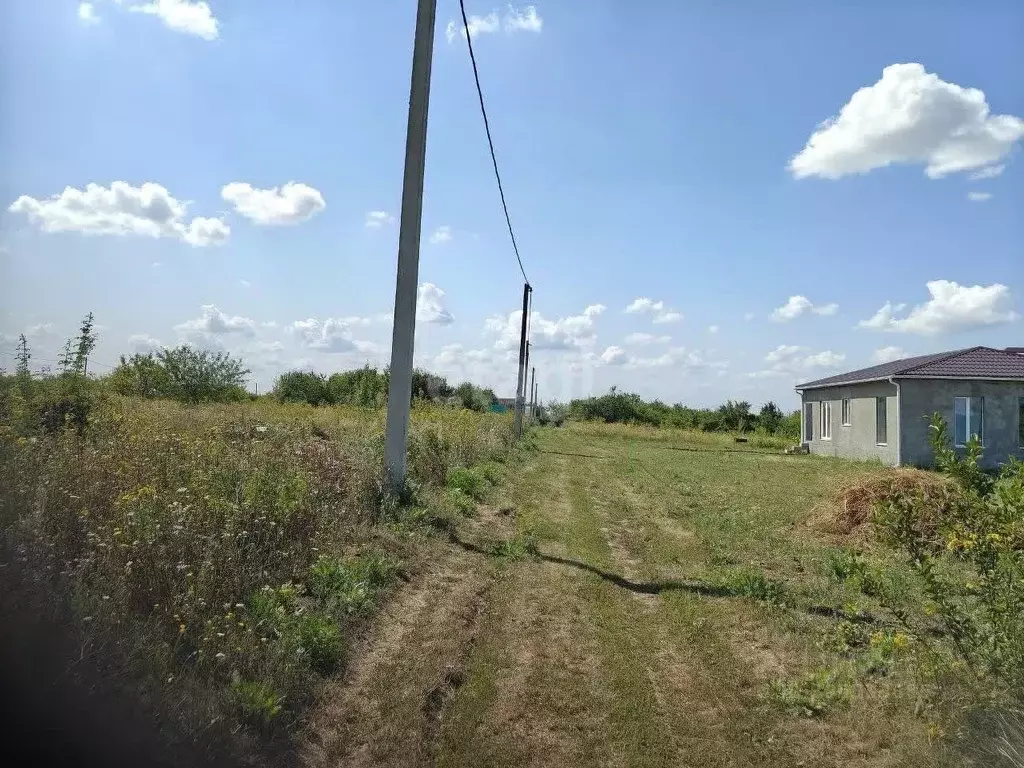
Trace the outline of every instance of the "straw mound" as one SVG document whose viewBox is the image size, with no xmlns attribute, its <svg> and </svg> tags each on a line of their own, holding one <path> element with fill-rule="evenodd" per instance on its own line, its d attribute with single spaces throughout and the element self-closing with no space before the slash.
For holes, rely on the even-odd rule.
<svg viewBox="0 0 1024 768">
<path fill-rule="evenodd" d="M 805 522 L 808 527 L 817 532 L 837 536 L 862 538 L 867 537 L 875 503 L 900 492 L 918 491 L 927 496 L 940 496 L 951 489 L 950 481 L 936 473 L 910 468 L 894 468 L 872 472 L 855 478 L 839 487 L 824 501 L 815 507 Z"/>
</svg>

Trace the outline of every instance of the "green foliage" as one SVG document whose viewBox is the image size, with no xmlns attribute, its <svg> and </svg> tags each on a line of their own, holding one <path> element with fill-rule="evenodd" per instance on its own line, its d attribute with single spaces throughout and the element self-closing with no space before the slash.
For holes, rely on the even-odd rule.
<svg viewBox="0 0 1024 768">
<path fill-rule="evenodd" d="M 279 695 L 275 690 L 272 684 L 266 681 L 256 681 L 243 679 L 239 676 L 235 676 L 230 685 L 232 699 L 246 720 L 257 724 L 266 725 L 281 713 L 284 697 Z"/>
<path fill-rule="evenodd" d="M 968 446 L 962 457 L 949 447 L 946 426 L 938 415 L 932 418 L 932 442 L 938 468 L 956 480 L 960 491 L 954 503 L 916 493 L 898 493 L 882 501 L 875 510 L 874 523 L 885 541 L 905 551 L 929 601 L 928 613 L 940 622 L 957 655 L 979 679 L 985 679 L 1003 692 L 1020 691 L 1024 683 L 1024 465 L 1012 459 L 994 479 L 979 469 L 980 446 Z M 913 620 L 905 612 L 897 611 L 903 621 Z"/>
<path fill-rule="evenodd" d="M 950 443 L 947 424 L 939 413 L 935 413 L 930 417 L 929 432 L 929 442 L 935 458 L 935 466 L 937 470 L 955 479 L 967 491 L 982 497 L 991 492 L 994 479 L 979 466 L 983 453 L 983 449 L 977 435 L 971 435 L 965 447 L 963 457 L 959 456 Z"/>
<path fill-rule="evenodd" d="M 735 594 L 758 601 L 774 605 L 789 605 L 792 601 L 786 589 L 785 585 L 778 581 L 769 578 L 760 570 L 744 568 L 729 574 L 725 581 L 725 586 Z"/>
<path fill-rule="evenodd" d="M 316 406 L 331 403 L 332 401 L 327 379 L 324 375 L 312 372 L 292 371 L 279 375 L 272 392 L 273 396 L 280 402 L 306 403 Z"/>
<path fill-rule="evenodd" d="M 28 345 L 27 340 L 24 334 L 20 334 L 16 350 L 16 375 L 20 380 L 24 380 L 30 377 L 29 363 L 31 358 L 31 354 Z"/>
<path fill-rule="evenodd" d="M 539 554 L 539 544 L 536 536 L 531 531 L 518 533 L 508 539 L 504 540 L 494 547 L 493 553 L 497 556 L 514 561 L 535 557 Z"/>
<path fill-rule="evenodd" d="M 311 667 L 321 674 L 329 674 L 341 660 L 344 649 L 343 636 L 339 624 L 333 617 L 310 612 L 299 617 L 297 624 L 297 635 L 299 643 L 299 653 L 308 658 Z"/>
<path fill-rule="evenodd" d="M 73 372 L 83 375 L 88 374 L 88 358 L 95 347 L 98 339 L 94 329 L 94 315 L 90 311 L 81 323 L 79 335 L 76 340 L 74 358 L 72 366 Z"/>
<path fill-rule="evenodd" d="M 382 408 L 387 401 L 390 374 L 367 365 L 359 369 L 331 374 L 329 378 L 315 372 L 293 371 L 281 375 L 274 384 L 273 395 L 280 402 L 303 402 L 312 405 L 351 405 L 369 408 Z M 492 390 L 480 388 L 466 382 L 453 389 L 444 378 L 422 370 L 414 370 L 410 395 L 413 401 L 444 403 L 480 412 L 488 411 L 496 399 Z"/>
<path fill-rule="evenodd" d="M 854 677 L 850 665 L 844 665 L 837 668 L 824 668 L 795 681 L 773 681 L 770 685 L 770 691 L 778 703 L 791 713 L 810 717 L 819 717 L 835 709 L 847 706 L 852 698 Z"/>
<path fill-rule="evenodd" d="M 678 404 L 670 406 L 660 401 L 644 401 L 638 394 L 620 392 L 615 387 L 606 395 L 571 401 L 568 409 L 568 418 L 583 421 L 587 420 L 700 430 L 707 432 L 735 432 L 746 433 L 758 430 L 767 435 L 796 436 L 799 432 L 799 411 L 795 416 L 796 427 L 793 431 L 793 417 L 784 417 L 774 402 L 765 404 L 758 415 L 752 414 L 750 402 L 729 400 L 715 409 L 697 409 Z"/>
<path fill-rule="evenodd" d="M 340 405 L 344 404 L 370 408 L 383 407 L 387 401 L 389 382 L 389 373 L 366 365 L 361 369 L 333 374 L 329 377 L 327 386 L 328 394 L 327 402 Z"/>
<path fill-rule="evenodd" d="M 349 614 L 366 612 L 372 605 L 374 598 L 392 583 L 397 572 L 397 564 L 393 559 L 377 554 L 368 554 L 360 557 L 344 559 L 332 556 L 322 555 L 311 568 L 308 583 L 311 594 L 320 599 L 334 611 Z"/>
<path fill-rule="evenodd" d="M 473 468 L 458 467 L 450 470 L 447 476 L 447 484 L 449 488 L 460 491 L 475 501 L 482 501 L 491 484 L 481 471 Z"/>
<path fill-rule="evenodd" d="M 206 402 L 238 402 L 247 398 L 244 382 L 249 370 L 244 368 L 241 362 L 225 352 L 212 352 L 182 345 L 173 349 L 164 349 L 156 353 L 136 354 L 129 358 L 121 357 L 119 365 L 105 380 L 114 392 L 129 396 L 170 398 L 191 404 Z"/>
<path fill-rule="evenodd" d="M 841 550 L 830 554 L 826 562 L 826 573 L 837 582 L 847 584 L 868 596 L 878 596 L 883 590 L 882 577 L 878 570 L 869 566 L 861 554 L 857 552 L 846 550 Z"/>
<path fill-rule="evenodd" d="M 557 427 L 561 427 L 564 422 L 569 415 L 570 409 L 570 405 L 551 400 L 546 406 L 542 407 L 539 411 L 539 423 L 543 425 L 549 425 Z"/>
</svg>

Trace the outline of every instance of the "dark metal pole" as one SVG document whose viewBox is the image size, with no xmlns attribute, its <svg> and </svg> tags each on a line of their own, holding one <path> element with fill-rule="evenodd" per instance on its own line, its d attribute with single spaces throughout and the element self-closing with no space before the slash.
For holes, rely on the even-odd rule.
<svg viewBox="0 0 1024 768">
<path fill-rule="evenodd" d="M 522 429 L 523 405 L 525 390 L 525 360 L 527 353 L 527 326 L 529 310 L 529 304 L 531 289 L 530 285 L 526 283 L 523 290 L 523 303 L 521 323 L 521 334 L 518 364 L 518 374 L 514 421 L 514 432 L 517 439 L 521 434 Z"/>
</svg>

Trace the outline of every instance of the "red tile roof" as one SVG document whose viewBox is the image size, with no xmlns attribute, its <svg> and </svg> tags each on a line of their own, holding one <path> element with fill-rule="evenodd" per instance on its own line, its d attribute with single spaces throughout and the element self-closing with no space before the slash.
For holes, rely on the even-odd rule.
<svg viewBox="0 0 1024 768">
<path fill-rule="evenodd" d="M 1011 348 L 1003 350 L 980 346 L 953 351 L 909 358 L 836 375 L 797 385 L 796 389 L 808 389 L 901 377 L 1004 379 L 1024 381 L 1024 355 Z"/>
</svg>

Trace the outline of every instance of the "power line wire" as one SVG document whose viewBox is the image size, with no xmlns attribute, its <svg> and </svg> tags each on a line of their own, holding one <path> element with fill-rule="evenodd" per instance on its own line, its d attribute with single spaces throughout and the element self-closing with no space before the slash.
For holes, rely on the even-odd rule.
<svg viewBox="0 0 1024 768">
<path fill-rule="evenodd" d="M 476 61 L 472 43 L 468 20 L 463 0 L 459 0 L 460 9 L 463 23 L 463 31 L 466 38 L 482 115 L 485 127 L 492 162 L 506 222 L 517 261 L 525 282 L 530 286 L 530 282 L 526 274 L 517 244 L 510 218 L 498 166 L 483 95 Z"/>
</svg>

